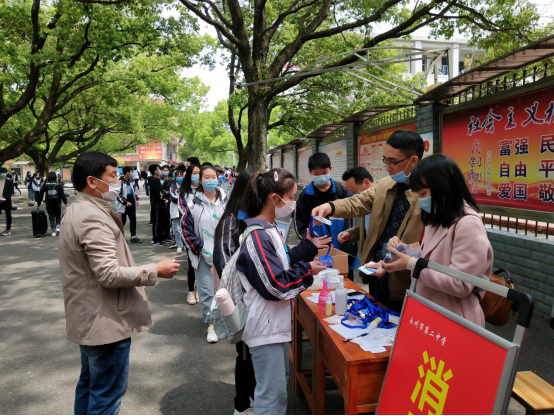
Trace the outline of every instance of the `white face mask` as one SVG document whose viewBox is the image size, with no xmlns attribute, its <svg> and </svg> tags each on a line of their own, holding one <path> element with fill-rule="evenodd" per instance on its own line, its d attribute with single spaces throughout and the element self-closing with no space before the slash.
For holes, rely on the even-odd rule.
<svg viewBox="0 0 554 416">
<path fill-rule="evenodd" d="M 108 183 L 101 180 L 102 179 L 94 178 L 99 181 L 104 183 L 109 186 L 109 191 L 107 192 L 101 192 L 97 189 L 95 190 L 101 194 L 102 199 L 112 202 L 116 200 L 121 188 L 121 184 Z"/>
<path fill-rule="evenodd" d="M 276 218 L 281 218 L 286 217 L 292 213 L 295 210 L 296 206 L 296 201 L 284 201 L 278 194 L 277 196 L 286 204 L 284 207 L 280 208 L 275 205 L 275 202 L 274 204 L 276 208 L 275 210 Z"/>
</svg>

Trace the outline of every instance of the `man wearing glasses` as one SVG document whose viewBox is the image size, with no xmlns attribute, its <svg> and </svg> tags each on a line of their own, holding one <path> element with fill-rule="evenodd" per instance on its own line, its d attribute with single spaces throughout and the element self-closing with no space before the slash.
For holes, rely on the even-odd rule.
<svg viewBox="0 0 554 416">
<path fill-rule="evenodd" d="M 397 236 L 404 242 L 412 243 L 421 241 L 424 229 L 417 194 L 410 189 L 409 178 L 414 167 L 422 158 L 424 151 L 424 144 L 419 134 L 410 131 L 398 130 L 389 137 L 385 147 L 383 161 L 385 168 L 390 176 L 382 179 L 378 185 L 352 197 L 331 202 L 315 207 L 311 214 L 322 217 L 331 216 L 339 218 L 353 218 L 371 214 L 371 220 L 368 226 L 367 235 L 361 250 L 361 259 L 364 263 L 382 261 L 387 252 L 387 244 L 390 238 Z M 392 310 L 400 311 L 406 290 L 410 285 L 410 271 L 386 273 L 384 269 L 379 269 L 377 273 L 369 277 L 369 287 L 371 295 Z"/>
</svg>

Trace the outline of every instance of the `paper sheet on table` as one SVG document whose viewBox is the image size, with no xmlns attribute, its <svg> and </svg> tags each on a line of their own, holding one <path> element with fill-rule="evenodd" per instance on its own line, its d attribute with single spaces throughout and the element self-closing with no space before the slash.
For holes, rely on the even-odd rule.
<svg viewBox="0 0 554 416">
<path fill-rule="evenodd" d="M 359 345 L 364 351 L 368 351 L 373 353 L 384 352 L 381 347 L 391 346 L 393 342 L 398 326 L 388 329 L 376 328 L 369 331 L 369 335 L 350 341 Z M 329 327 L 345 338 L 352 338 L 368 332 L 368 329 L 357 329 L 348 328 L 341 324 L 336 325 L 330 325 Z"/>
<path fill-rule="evenodd" d="M 364 298 L 366 296 L 363 294 L 353 296 L 349 296 L 348 294 L 357 291 L 353 289 L 347 289 L 347 298 L 350 299 L 355 299 L 360 300 Z M 319 296 L 320 292 L 317 292 L 306 298 L 308 300 L 312 302 L 317 304 L 319 301 Z M 330 291 L 332 297 L 332 301 L 334 305 L 335 303 L 335 291 Z"/>
</svg>

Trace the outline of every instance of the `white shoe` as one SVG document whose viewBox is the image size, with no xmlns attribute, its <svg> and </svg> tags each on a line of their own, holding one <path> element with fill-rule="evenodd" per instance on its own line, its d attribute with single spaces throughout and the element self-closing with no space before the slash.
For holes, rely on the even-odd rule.
<svg viewBox="0 0 554 416">
<path fill-rule="evenodd" d="M 177 253 L 182 253 L 183 249 L 181 248 L 177 248 Z"/>
<path fill-rule="evenodd" d="M 239 411 L 235 409 L 234 414 L 235 415 L 254 415 L 254 409 L 252 408 L 248 408 L 243 412 L 239 412 Z"/>
<path fill-rule="evenodd" d="M 52 234 L 52 237 L 56 237 L 57 235 L 56 231 L 55 233 L 54 231 Z"/>
<path fill-rule="evenodd" d="M 187 297 L 187 303 L 191 305 L 193 305 L 197 303 L 196 297 L 194 293 L 195 292 L 189 292 L 188 296 Z"/>
<path fill-rule="evenodd" d="M 208 328 L 207 333 L 207 337 L 206 339 L 208 343 L 217 343 L 218 341 L 218 336 L 217 336 L 213 327 L 213 325 L 210 325 Z"/>
</svg>

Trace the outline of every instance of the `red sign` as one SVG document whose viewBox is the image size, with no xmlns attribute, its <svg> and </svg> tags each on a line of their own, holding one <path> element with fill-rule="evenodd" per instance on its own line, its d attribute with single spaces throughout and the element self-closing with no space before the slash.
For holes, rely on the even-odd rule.
<svg viewBox="0 0 554 416">
<path fill-rule="evenodd" d="M 504 101 L 443 115 L 443 152 L 455 160 L 460 167 L 477 202 L 486 205 L 541 211 L 554 212 L 554 98 L 554 88 L 544 90 L 510 98 Z"/>
<path fill-rule="evenodd" d="M 424 305 L 408 296 L 398 331 L 378 409 L 378 414 L 418 415 L 439 414 L 492 414 L 494 404 L 507 353 L 506 350 Z"/>
<path fill-rule="evenodd" d="M 151 143 L 147 145 L 141 145 L 137 146 L 137 153 L 139 156 L 139 160 L 162 160 L 162 145 L 160 141 L 156 143 Z"/>
</svg>

